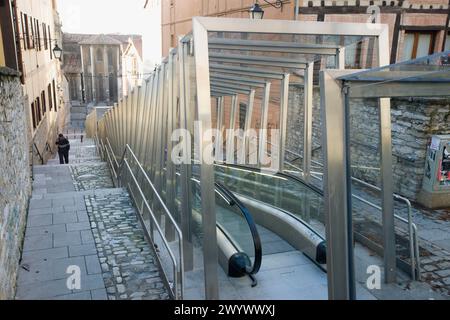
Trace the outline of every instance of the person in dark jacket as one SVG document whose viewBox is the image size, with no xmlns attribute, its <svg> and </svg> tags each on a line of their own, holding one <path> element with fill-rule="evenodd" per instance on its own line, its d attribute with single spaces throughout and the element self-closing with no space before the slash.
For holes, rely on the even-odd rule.
<svg viewBox="0 0 450 320">
<path fill-rule="evenodd" d="M 68 164 L 69 162 L 69 158 L 70 144 L 67 138 L 64 137 L 63 134 L 59 134 L 59 136 L 56 142 L 56 145 L 58 145 L 58 152 L 60 160 L 60 164 Z"/>
</svg>

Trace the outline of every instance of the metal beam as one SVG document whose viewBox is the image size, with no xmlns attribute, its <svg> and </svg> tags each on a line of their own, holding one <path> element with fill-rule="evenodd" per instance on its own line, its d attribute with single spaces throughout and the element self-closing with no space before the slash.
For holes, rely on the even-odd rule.
<svg viewBox="0 0 450 320">
<path fill-rule="evenodd" d="M 232 89 L 232 90 L 236 89 L 251 90 L 252 88 L 252 86 L 243 84 L 239 85 L 240 84 L 233 84 L 223 83 L 213 80 L 211 80 L 211 86 L 224 88 L 227 89 Z"/>
<path fill-rule="evenodd" d="M 304 80 L 304 124 L 303 161 L 303 171 L 304 179 L 309 183 L 311 179 L 310 173 L 311 169 L 312 145 L 312 141 L 313 103 L 313 83 L 314 67 L 314 63 L 310 63 L 305 71 Z"/>
<path fill-rule="evenodd" d="M 216 97 L 214 98 L 219 97 L 228 96 L 232 96 L 236 93 L 223 93 L 215 91 L 212 88 L 211 91 L 211 97 Z"/>
<path fill-rule="evenodd" d="M 222 81 L 226 81 L 226 80 L 240 83 L 244 83 L 252 85 L 263 85 L 267 82 L 266 81 L 245 77 L 232 76 L 221 74 L 215 73 L 211 73 L 211 79 L 217 79 Z"/>
<path fill-rule="evenodd" d="M 260 168 L 262 165 L 262 159 L 265 159 L 266 155 L 267 143 L 267 132 L 268 116 L 270 96 L 271 84 L 270 82 L 266 82 L 263 99 L 261 107 L 261 119 L 259 135 L 259 162 Z"/>
<path fill-rule="evenodd" d="M 203 132 L 207 132 L 199 139 L 199 143 L 201 158 L 201 196 L 203 239 L 203 251 L 205 286 L 205 297 L 209 300 L 219 300 L 218 266 L 218 249 L 216 225 L 216 213 L 214 179 L 214 171 L 212 155 L 208 155 L 202 154 L 206 147 L 212 145 L 212 137 L 210 133 L 211 127 L 211 107 L 208 48 L 208 31 L 204 27 L 200 21 L 194 18 L 193 23 L 194 46 L 196 76 L 198 112 L 198 119 L 202 125 Z"/>
<path fill-rule="evenodd" d="M 248 67 L 235 66 L 222 64 L 217 64 L 211 63 L 210 68 L 211 72 L 216 72 L 230 74 L 244 75 L 252 77 L 268 79 L 274 79 L 281 80 L 284 74 L 284 72 L 268 69 Z"/>
<path fill-rule="evenodd" d="M 449 83 L 419 82 L 414 83 L 400 82 L 357 82 L 351 81 L 346 83 L 348 83 L 350 87 L 349 92 L 351 98 L 367 98 L 388 97 L 392 98 L 397 97 L 412 97 L 410 96 L 425 97 L 450 96 Z"/>
<path fill-rule="evenodd" d="M 243 19 L 235 18 L 220 19 L 212 17 L 194 17 L 193 19 L 203 26 L 208 32 L 238 32 L 257 33 L 280 34 L 294 34 L 317 35 L 362 36 L 378 36 L 383 32 L 388 29 L 388 25 L 384 24 L 360 24 L 340 22 L 339 23 L 331 22 L 324 22 L 318 23 L 314 21 L 297 21 L 275 20 L 266 19 L 262 20 Z"/>
<path fill-rule="evenodd" d="M 215 85 L 211 85 L 211 92 L 220 93 L 225 93 L 233 95 L 240 94 L 249 94 L 250 90 L 251 89 L 232 89 L 221 86 Z"/>
<path fill-rule="evenodd" d="M 348 231 L 347 214 L 348 210 L 347 201 L 349 190 L 347 190 L 347 177 L 346 154 L 345 109 L 343 93 L 339 81 L 334 79 L 327 71 L 320 71 L 321 99 L 321 109 L 323 122 L 324 160 L 324 208 L 326 227 L 328 296 L 332 300 L 350 299 L 349 272 Z"/>
<path fill-rule="evenodd" d="M 224 159 L 223 158 L 223 128 L 224 106 L 224 97 L 219 97 L 216 99 L 217 103 L 217 110 L 216 123 L 217 135 L 219 135 L 215 137 L 215 161 L 222 163 Z"/>
<path fill-rule="evenodd" d="M 245 163 L 247 163 L 247 157 L 249 150 L 249 137 L 248 135 L 251 128 L 251 124 L 253 115 L 254 104 L 255 98 L 255 90 L 251 90 L 250 94 L 249 94 L 245 120 L 244 129 L 244 135 L 243 152 L 244 157 L 240 159 L 244 159 Z"/>
<path fill-rule="evenodd" d="M 391 130 L 391 120 L 390 103 L 389 99 L 379 99 L 380 135 L 381 165 L 380 163 L 381 171 L 382 199 L 383 216 L 382 214 L 383 230 L 383 240 L 385 275 L 385 283 L 392 283 L 396 281 L 396 250 L 395 231 L 394 210 L 393 187 L 392 149 Z"/>
<path fill-rule="evenodd" d="M 163 134 L 166 138 L 163 147 L 162 154 L 165 155 L 165 149 L 167 153 L 166 160 L 166 204 L 169 211 L 179 222 L 177 206 L 175 202 L 176 190 L 176 169 L 171 156 L 171 152 L 173 148 L 173 144 L 171 136 L 175 128 L 176 120 L 177 102 L 176 89 L 177 91 L 175 75 L 176 77 L 176 51 L 172 49 L 169 54 L 167 82 L 167 105 L 165 106 L 167 114 L 165 121 L 166 121 L 166 129 Z M 175 240 L 175 228 L 169 221 L 168 217 L 165 217 L 165 234 L 168 241 L 172 241 Z"/>
<path fill-rule="evenodd" d="M 263 88 L 264 86 L 264 84 L 254 83 L 247 83 L 234 80 L 223 79 L 214 77 L 211 77 L 211 81 L 214 83 L 217 83 L 227 85 L 236 85 L 241 87 L 244 86 L 251 88 Z"/>
<path fill-rule="evenodd" d="M 282 81 L 281 86 L 280 108 L 279 117 L 279 126 L 280 134 L 279 139 L 280 137 L 278 153 L 279 159 L 279 170 L 281 173 L 284 169 L 284 159 L 286 147 L 287 127 L 288 100 L 289 96 L 289 86 L 290 76 L 289 74 L 285 74 Z"/>
<path fill-rule="evenodd" d="M 224 62 L 245 64 L 254 65 L 261 65 L 265 67 L 278 67 L 283 68 L 304 69 L 308 61 L 301 59 L 292 59 L 276 57 L 272 57 L 249 55 L 238 55 L 232 54 L 214 53 L 210 53 L 209 56 L 211 62 Z"/>
<path fill-rule="evenodd" d="M 221 38 L 214 38 L 209 40 L 209 45 L 210 49 L 232 50 L 251 51 L 276 52 L 300 54 L 336 55 L 337 45 L 327 45 L 309 44 L 294 42 L 270 41 L 248 40 Z"/>
<path fill-rule="evenodd" d="M 192 199 L 191 176 L 191 143 L 188 143 L 189 135 L 192 137 L 192 120 L 190 98 L 189 64 L 188 49 L 188 43 L 184 42 L 180 39 L 179 44 L 180 48 L 179 53 L 179 78 L 180 100 L 180 111 L 179 115 L 180 125 L 180 129 L 186 129 L 189 133 L 183 137 L 184 150 L 188 153 L 183 155 L 188 162 L 183 162 L 180 167 L 181 201 L 181 221 L 180 223 L 183 236 L 184 267 L 186 272 L 194 269 L 194 260 L 191 223 L 192 219 Z"/>
</svg>

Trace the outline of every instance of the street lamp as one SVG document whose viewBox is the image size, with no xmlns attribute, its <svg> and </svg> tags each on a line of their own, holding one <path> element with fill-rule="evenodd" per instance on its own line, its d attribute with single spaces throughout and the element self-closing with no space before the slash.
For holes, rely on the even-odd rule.
<svg viewBox="0 0 450 320">
<path fill-rule="evenodd" d="M 260 6 L 257 0 L 256 2 L 249 10 L 250 18 L 253 19 L 263 19 L 264 13 L 264 11 Z"/>
<path fill-rule="evenodd" d="M 256 0 L 255 4 L 249 9 L 250 18 L 253 19 L 263 19 L 264 14 L 264 10 L 261 7 L 258 2 L 258 0 Z M 266 3 L 273 7 L 278 9 L 283 8 L 283 2 L 282 0 L 278 0 L 273 3 L 267 0 L 262 0 Z"/>
<path fill-rule="evenodd" d="M 54 56 L 59 60 L 61 61 L 62 54 L 63 52 L 61 48 L 59 47 L 57 43 L 55 43 L 55 47 L 53 49 Z"/>
</svg>

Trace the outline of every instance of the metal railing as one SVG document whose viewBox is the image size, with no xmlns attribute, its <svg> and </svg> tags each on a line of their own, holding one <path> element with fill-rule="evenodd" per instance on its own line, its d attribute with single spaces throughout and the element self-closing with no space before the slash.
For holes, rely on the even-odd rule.
<svg viewBox="0 0 450 320">
<path fill-rule="evenodd" d="M 42 166 L 44 163 L 44 159 L 36 144 L 36 143 L 33 142 L 33 146 L 37 153 L 37 154 L 39 157 L 41 161 Z M 32 154 L 34 154 L 33 152 Z"/>
<path fill-rule="evenodd" d="M 408 210 L 407 219 L 404 218 L 394 213 L 394 218 L 408 225 L 408 230 L 409 246 L 411 261 L 411 275 L 413 280 L 416 280 L 416 271 L 417 273 L 417 279 L 420 280 L 421 278 L 420 254 L 419 250 L 418 233 L 418 229 L 416 225 L 412 221 L 412 207 L 411 202 L 407 199 L 397 194 L 393 194 L 393 198 L 406 204 Z M 370 184 L 362 180 L 352 177 L 352 180 L 373 190 L 380 192 L 381 188 Z M 381 207 L 373 203 L 355 195 L 351 195 L 356 199 L 372 207 L 382 211 Z"/>
<path fill-rule="evenodd" d="M 418 229 L 416 225 L 412 221 L 412 207 L 411 203 L 408 199 L 396 194 L 393 194 L 394 199 L 395 199 L 406 204 L 408 211 L 408 218 L 406 219 L 396 214 L 393 215 L 395 219 L 408 225 L 408 232 L 409 244 L 411 263 L 411 276 L 413 280 L 421 279 L 421 274 L 420 257 L 418 237 Z M 352 181 L 356 182 L 375 191 L 380 192 L 381 188 L 354 177 L 352 177 Z M 352 194 L 352 197 L 382 212 L 382 208 L 376 204 L 367 200 L 356 195 Z M 322 179 L 323 173 L 316 172 L 312 172 L 310 176 L 320 181 L 324 180 Z M 316 164 L 322 167 L 324 166 L 319 162 L 315 161 Z"/>
<path fill-rule="evenodd" d="M 104 150 L 100 153 L 105 155 L 113 174 L 113 175 L 119 186 L 125 185 L 129 190 L 138 211 L 138 216 L 144 228 L 147 238 L 151 244 L 162 273 L 165 283 L 169 288 L 170 294 L 175 300 L 179 300 L 183 299 L 184 291 L 184 267 L 183 238 L 182 233 L 172 215 L 169 211 L 161 197 L 134 153 L 128 144 L 126 146 L 121 158 L 120 162 L 118 162 L 108 139 L 106 139 L 106 145 L 102 140 L 97 138 L 96 140 Z M 172 225 L 178 238 L 179 262 L 171 248 L 163 230 L 155 215 L 155 206 L 161 209 L 165 215 L 165 226 L 167 229 L 169 222 Z M 160 238 L 170 258 L 173 268 L 173 286 L 163 266 L 163 263 L 159 254 L 155 249 L 154 228 L 158 233 Z M 148 201 L 143 190 L 142 183 L 146 183 L 152 193 L 152 206 Z M 129 159 L 133 160 L 136 165 L 138 172 L 142 177 L 140 184 L 131 167 Z M 148 227 L 144 221 L 144 208 L 148 211 L 151 220 Z M 139 200 L 133 192 L 132 185 L 137 189 L 140 198 Z M 128 174 L 132 178 L 128 180 L 126 178 Z M 128 154 L 131 158 L 126 158 Z"/>
</svg>

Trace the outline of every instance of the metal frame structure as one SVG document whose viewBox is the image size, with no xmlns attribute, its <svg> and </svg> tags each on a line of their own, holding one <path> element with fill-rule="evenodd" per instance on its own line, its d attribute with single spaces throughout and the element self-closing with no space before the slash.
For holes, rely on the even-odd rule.
<svg viewBox="0 0 450 320">
<path fill-rule="evenodd" d="M 393 194 L 391 113 L 389 99 L 395 97 L 445 97 L 450 96 L 450 66 L 439 71 L 425 71 L 426 67 L 422 67 L 423 71 L 394 71 L 403 65 L 414 64 L 415 60 L 386 67 L 389 72 L 372 71 L 324 70 L 320 72 L 322 118 L 325 122 L 324 150 L 325 154 L 324 182 L 325 198 L 329 207 L 328 214 L 336 210 L 341 210 L 350 218 L 352 214 L 351 201 L 351 181 L 356 179 L 351 177 L 350 166 L 350 139 L 348 119 L 350 118 L 349 107 L 349 99 L 362 98 L 379 99 L 379 119 L 381 155 L 381 178 L 382 208 L 384 252 L 385 282 L 395 281 L 396 258 L 395 253 L 395 230 L 393 208 L 394 199 L 405 201 L 410 209 L 410 204 L 408 200 Z M 408 220 L 401 221 L 408 223 L 410 237 L 417 232 L 412 223 L 409 209 Z M 330 222 L 327 227 L 331 232 L 335 232 L 348 223 L 340 220 L 335 220 L 331 223 L 341 224 L 338 229 L 330 228 Z M 417 59 L 420 68 L 420 63 L 441 56 L 437 54 L 433 56 Z M 411 259 L 419 256 L 418 249 L 414 252 L 411 244 L 414 240 L 410 240 Z M 346 240 L 350 248 L 352 241 L 350 235 Z M 415 273 L 414 261 L 411 261 L 413 273 Z M 448 59 L 450 52 L 441 54 Z M 341 245 L 346 245 L 342 240 Z"/>
<path fill-rule="evenodd" d="M 236 32 L 303 35 L 371 36 L 376 37 L 378 52 L 379 66 L 388 65 L 389 53 L 388 28 L 384 25 L 346 24 L 270 20 L 260 21 L 251 21 L 240 19 L 224 19 L 197 17 L 193 19 L 193 39 L 195 46 L 195 51 L 197 87 L 202 89 L 198 97 L 199 117 L 206 130 L 211 128 L 210 112 L 211 108 L 210 93 L 210 60 L 216 68 L 218 62 L 232 61 L 239 63 L 245 67 L 258 65 L 305 69 L 310 61 L 297 61 L 290 59 L 268 59 L 229 54 L 225 55 L 207 55 L 210 49 L 209 44 L 208 32 Z M 347 199 L 347 182 L 345 178 L 345 171 L 335 172 L 337 181 L 342 180 L 342 189 L 332 191 L 325 187 L 326 200 L 325 213 L 327 220 L 327 238 L 328 248 L 327 252 L 329 299 L 347 299 L 354 295 L 354 282 L 352 269 L 353 262 L 351 254 L 352 250 L 349 246 L 348 237 L 351 232 L 349 228 L 347 214 L 348 202 L 343 203 L 342 199 Z M 388 280 L 391 281 L 396 270 L 391 268 L 391 262 L 395 260 L 395 247 L 391 249 L 393 230 L 393 206 L 386 191 L 384 198 L 383 207 L 385 214 L 384 225 L 389 241 L 385 242 L 387 255 L 386 263 Z M 208 261 L 216 261 L 217 247 L 207 246 L 204 250 L 206 287 L 206 297 L 212 299 L 218 299 L 218 282 L 216 273 L 207 271 L 215 267 L 208 265 Z M 285 149 L 285 137 L 287 102 L 286 90 L 282 90 L 280 128 L 282 132 L 279 147 L 282 156 Z M 213 184 L 213 167 L 206 165 L 202 165 L 201 183 L 206 189 Z M 205 212 L 209 212 L 214 205 L 213 189 L 209 188 L 209 193 L 202 194 L 202 207 Z M 215 231 L 212 224 L 204 229 L 205 235 L 210 239 L 215 239 Z M 331 166 L 343 153 L 339 152 L 335 155 L 329 153 L 326 164 Z M 389 170 L 383 176 L 383 186 L 389 185 Z M 389 100 L 381 100 L 381 107 L 389 110 Z M 330 134 L 334 126 L 327 123 L 326 132 Z M 289 87 L 286 75 L 283 79 L 284 84 L 283 88 Z M 210 142 L 206 139 L 202 141 L 201 150 Z M 284 157 L 280 156 L 280 170 L 282 170 Z M 259 70 L 256 75 L 264 73 L 265 68 Z M 336 59 L 342 61 L 342 55 L 338 54 Z M 330 176 L 325 178 L 329 181 L 332 171 L 328 170 Z M 218 45 L 216 40 L 211 47 Z"/>
<path fill-rule="evenodd" d="M 164 239 L 169 242 L 174 239 L 176 227 L 166 221 L 176 221 L 183 235 L 182 247 L 184 268 L 177 271 L 181 274 L 194 268 L 194 254 L 192 236 L 191 163 L 175 164 L 172 152 L 175 142 L 181 142 L 184 150 L 182 158 L 201 157 L 200 176 L 203 242 L 202 249 L 205 292 L 206 299 L 219 299 L 217 235 L 216 230 L 214 162 L 234 162 L 237 151 L 238 158 L 248 160 L 251 137 L 246 135 L 239 137 L 241 149 L 226 150 L 224 158 L 215 158 L 210 147 L 215 145 L 216 152 L 223 147 L 218 138 L 213 144 L 212 100 L 216 99 L 219 112 L 215 126 L 221 132 L 225 122 L 223 110 L 225 97 L 231 97 L 230 129 L 235 129 L 240 98 L 246 96 L 247 108 L 244 129 L 250 129 L 257 94 L 261 93 L 261 120 L 258 137 L 258 166 L 262 166 L 262 158 L 266 157 L 269 102 L 275 83 L 280 84 L 280 99 L 279 136 L 276 148 L 279 154 L 278 169 L 282 171 L 285 165 L 289 87 L 292 77 L 302 75 L 304 82 L 304 150 L 303 177 L 308 181 L 311 176 L 312 102 L 314 63 L 323 58 L 334 56 L 337 68 L 344 69 L 344 46 L 295 41 L 295 36 L 373 37 L 376 41 L 379 66 L 388 64 L 389 55 L 388 29 L 386 25 L 370 24 L 340 23 L 195 17 L 193 21 L 193 33 L 180 39 L 178 47 L 172 50 L 141 88 L 136 89 L 106 114 L 102 132 L 99 136 L 100 143 L 111 141 L 109 160 L 113 164 L 129 145 L 163 203 L 155 200 L 156 193 L 143 189 L 155 215 L 155 223 L 164 227 Z M 324 130 L 327 142 L 339 141 L 327 155 L 325 166 L 325 204 L 329 299 L 346 299 L 354 297 L 353 261 L 350 243 L 351 229 L 347 198 L 348 183 L 345 170 L 334 170 L 346 154 L 338 131 L 336 137 L 336 126 L 342 126 L 343 118 L 328 117 L 333 111 L 327 100 L 323 102 L 326 126 Z M 386 236 L 386 259 L 388 281 L 396 271 L 391 269 L 392 245 L 393 208 L 389 196 L 389 169 L 383 172 L 384 200 L 383 205 Z M 285 35 L 292 36 L 292 42 L 283 41 L 223 38 L 217 35 L 226 33 Z M 327 81 L 323 100 L 328 99 L 330 91 L 341 97 L 338 86 L 331 87 L 328 74 L 323 74 Z M 174 141 L 171 133 L 176 129 L 187 129 L 190 135 Z M 390 100 L 380 100 L 380 107 L 388 113 Z M 197 149 L 190 149 L 191 137 L 199 138 Z M 384 138 L 383 150 L 388 150 L 391 142 Z M 180 211 L 175 199 L 179 187 L 180 193 Z M 194 126 L 194 120 L 201 124 L 200 132 Z M 137 183 L 144 183 L 144 178 L 137 176 Z M 383 117 L 383 125 L 388 125 Z M 228 141 L 235 138 L 227 136 Z"/>
</svg>

